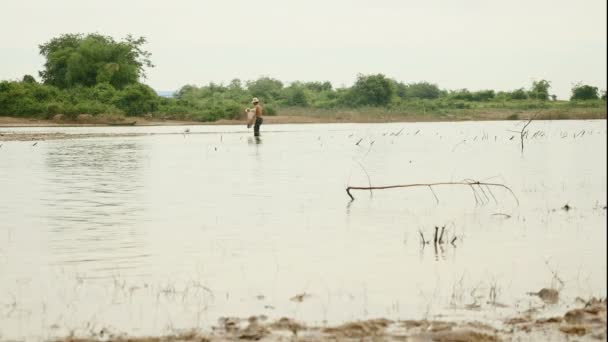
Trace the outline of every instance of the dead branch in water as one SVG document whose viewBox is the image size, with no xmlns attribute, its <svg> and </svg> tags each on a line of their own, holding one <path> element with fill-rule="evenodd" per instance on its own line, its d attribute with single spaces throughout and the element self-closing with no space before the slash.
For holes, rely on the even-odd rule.
<svg viewBox="0 0 608 342">
<path fill-rule="evenodd" d="M 524 148 L 524 137 L 526 137 L 528 132 L 526 130 L 527 126 L 535 119 L 538 114 L 537 112 L 536 114 L 534 114 L 522 128 L 522 129 L 520 132 L 521 149 L 521 153 L 523 154 Z"/>
<path fill-rule="evenodd" d="M 445 226 L 442 226 L 441 231 L 438 242 L 439 244 L 443 244 L 443 237 L 445 229 Z"/>
<path fill-rule="evenodd" d="M 355 199 L 351 193 L 351 190 L 377 190 L 399 188 L 426 187 L 430 189 L 434 196 L 437 202 L 439 202 L 438 198 L 432 188 L 436 186 L 452 186 L 457 185 L 468 186 L 472 191 L 477 204 L 483 204 L 489 202 L 488 192 L 495 201 L 497 201 L 491 190 L 492 187 L 497 188 L 495 187 L 506 189 L 513 197 L 519 206 L 519 201 L 512 190 L 506 185 L 499 183 L 490 183 L 471 180 L 464 180 L 459 182 L 448 182 L 426 183 L 419 183 L 398 185 L 380 186 L 370 186 L 366 187 L 356 186 L 348 186 L 346 189 L 347 195 L 351 198 L 351 202 Z"/>
<path fill-rule="evenodd" d="M 364 167 L 361 162 L 357 161 L 357 162 L 366 175 L 368 180 L 369 187 L 371 188 L 372 185 L 371 184 L 371 179 L 368 172 L 367 171 Z M 373 196 L 372 188 L 371 190 L 370 188 L 370 196 Z"/>
</svg>

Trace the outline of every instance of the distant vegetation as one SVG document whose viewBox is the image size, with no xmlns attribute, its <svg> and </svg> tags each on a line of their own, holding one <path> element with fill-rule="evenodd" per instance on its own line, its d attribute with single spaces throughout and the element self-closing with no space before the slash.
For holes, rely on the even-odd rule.
<svg viewBox="0 0 608 342">
<path fill-rule="evenodd" d="M 433 83 L 425 82 L 406 83 L 394 80 L 381 74 L 359 75 L 352 87 L 336 88 L 329 82 L 293 82 L 287 85 L 276 79 L 265 77 L 246 82 L 236 79 L 227 84 L 185 85 L 171 98 L 159 97 L 152 88 L 140 82 L 145 78 L 145 70 L 152 67 L 150 53 L 142 49 L 146 39 L 129 37 L 119 41 L 97 34 L 65 34 L 39 46 L 40 54 L 46 58 L 44 69 L 39 73 L 40 83 L 31 75 L 25 75 L 21 81 L 0 81 L 0 115 L 47 118 L 62 114 L 69 119 L 74 119 L 80 114 L 126 116 L 150 116 L 154 118 L 208 121 L 239 118 L 253 96 L 261 98 L 268 116 L 284 112 L 331 113 L 341 111 L 367 111 L 371 113 L 399 113 L 403 115 L 435 115 L 498 110 L 514 112 L 511 118 L 515 118 L 518 111 L 559 108 L 564 113 L 571 109 L 589 108 L 606 116 L 606 91 L 600 95 L 599 88 L 579 83 L 573 87 L 570 101 L 556 101 L 556 97 L 550 93 L 551 85 L 547 80 L 535 80 L 529 87 L 505 91 L 485 90 L 471 91 L 467 89 L 446 90 Z"/>
</svg>

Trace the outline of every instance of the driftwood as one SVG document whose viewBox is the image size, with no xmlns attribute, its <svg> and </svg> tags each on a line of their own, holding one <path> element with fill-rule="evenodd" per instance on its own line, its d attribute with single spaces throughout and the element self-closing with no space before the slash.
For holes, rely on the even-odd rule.
<svg viewBox="0 0 608 342">
<path fill-rule="evenodd" d="M 355 199 L 350 191 L 354 190 L 376 190 L 400 188 L 427 187 L 431 191 L 438 204 L 439 200 L 432 187 L 441 186 L 468 186 L 472 191 L 477 204 L 490 202 L 490 196 L 496 203 L 497 201 L 490 188 L 503 188 L 510 192 L 518 205 L 519 205 L 519 201 L 512 190 L 506 185 L 499 183 L 491 183 L 472 180 L 464 180 L 459 182 L 447 182 L 425 183 L 404 184 L 400 185 L 376 186 L 369 186 L 365 187 L 359 186 L 349 186 L 345 189 L 352 202 Z"/>
<path fill-rule="evenodd" d="M 526 137 L 528 132 L 526 130 L 527 127 L 538 114 L 537 112 L 535 115 L 531 117 L 527 123 L 523 126 L 521 131 L 520 132 L 521 151 L 522 155 L 523 154 L 524 148 L 524 137 Z"/>
</svg>

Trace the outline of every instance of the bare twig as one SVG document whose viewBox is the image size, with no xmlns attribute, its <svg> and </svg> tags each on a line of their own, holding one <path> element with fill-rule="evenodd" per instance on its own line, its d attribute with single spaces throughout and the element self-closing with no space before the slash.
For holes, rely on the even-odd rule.
<svg viewBox="0 0 608 342">
<path fill-rule="evenodd" d="M 371 196 L 373 196 L 371 181 L 371 179 L 368 172 L 367 171 L 364 167 L 361 162 L 357 161 L 358 165 L 359 165 L 366 175 L 368 180 L 370 195 Z"/>
<path fill-rule="evenodd" d="M 523 155 L 524 147 L 524 137 L 527 136 L 527 132 L 526 130 L 527 126 L 531 123 L 533 119 L 535 119 L 538 114 L 537 112 L 536 114 L 534 114 L 522 128 L 523 129 L 519 132 L 520 134 L 521 148 L 521 152 Z"/>
<path fill-rule="evenodd" d="M 458 182 L 447 182 L 425 183 L 419 183 L 398 185 L 378 186 L 370 186 L 366 187 L 356 186 L 348 186 L 346 189 L 347 195 L 353 200 L 355 200 L 350 190 L 377 190 L 399 188 L 426 187 L 430 188 L 438 186 L 448 186 L 458 185 L 467 186 L 471 188 L 474 194 L 477 205 L 480 203 L 480 198 L 482 204 L 485 203 L 483 199 L 475 188 L 476 185 L 481 190 L 482 186 L 488 189 L 495 187 L 506 189 L 513 197 L 519 206 L 519 201 L 512 190 L 506 184 L 482 182 L 471 180 L 465 180 Z M 484 196 L 486 196 L 486 203 L 489 199 L 484 191 Z M 435 193 L 433 192 L 434 196 L 436 197 Z"/>
<path fill-rule="evenodd" d="M 426 242 L 424 238 L 424 236 L 422 232 L 422 231 L 419 230 L 419 232 L 422 242 L 421 240 L 423 247 L 426 243 Z"/>
<path fill-rule="evenodd" d="M 437 204 L 439 204 L 439 200 L 437 196 L 431 186 L 429 186 L 429 189 L 433 195 L 435 199 Z"/>
</svg>

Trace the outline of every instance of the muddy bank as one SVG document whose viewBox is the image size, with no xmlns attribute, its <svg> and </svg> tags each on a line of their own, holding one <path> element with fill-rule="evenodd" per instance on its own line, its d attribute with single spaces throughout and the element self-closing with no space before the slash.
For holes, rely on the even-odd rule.
<svg viewBox="0 0 608 342">
<path fill-rule="evenodd" d="M 4 117 L 0 116 L 0 127 L 74 127 L 117 126 L 163 126 L 198 125 L 245 125 L 245 120 L 231 120 L 223 119 L 212 122 L 187 121 L 171 120 L 158 120 L 141 117 L 134 117 L 122 122 L 115 122 L 104 120 L 49 120 L 29 118 Z M 302 115 L 284 115 L 280 116 L 264 116 L 264 124 L 295 124 L 318 123 L 359 123 L 409 121 L 426 121 L 403 118 L 401 120 L 377 118 L 375 119 L 357 119 L 349 117 L 318 117 Z"/>
<path fill-rule="evenodd" d="M 165 336 L 147 337 L 136 337 L 112 333 L 103 329 L 85 337 L 70 336 L 57 340 L 62 342 L 113 341 L 147 342 L 174 341 L 291 341 L 447 341 L 463 341 L 483 342 L 506 341 L 535 341 L 548 340 L 555 341 L 586 340 L 606 340 L 606 300 L 593 299 L 586 302 L 580 302 L 577 308 L 569 310 L 560 316 L 546 317 L 536 317 L 532 314 L 509 318 L 494 326 L 484 323 L 472 321 L 412 320 L 394 321 L 386 319 L 378 319 L 350 322 L 335 326 L 322 327 L 318 326 L 309 326 L 288 318 L 270 321 L 264 316 L 254 316 L 246 319 L 231 317 L 221 318 L 215 326 L 208 331 L 199 331 L 193 330 Z"/>
<path fill-rule="evenodd" d="M 0 141 L 38 141 L 53 140 L 76 139 L 88 138 L 111 137 L 132 137 L 145 135 L 147 134 L 129 133 L 89 133 L 77 134 L 55 133 L 0 133 Z"/>
<path fill-rule="evenodd" d="M 574 108 L 566 112 L 548 109 L 539 114 L 538 110 L 511 110 L 489 109 L 437 114 L 404 113 L 381 110 L 377 109 L 369 111 L 349 110 L 314 110 L 286 109 L 282 111 L 282 115 L 264 116 L 264 124 L 293 124 L 316 123 L 379 123 L 402 122 L 437 122 L 480 121 L 523 120 L 535 116 L 539 120 L 575 120 L 606 119 L 606 109 L 588 110 L 584 108 Z M 0 127 L 35 127 L 58 126 L 112 126 L 116 125 L 135 126 L 165 126 L 188 125 L 244 125 L 246 119 L 238 120 L 231 120 L 223 119 L 212 122 L 203 122 L 188 120 L 176 120 L 148 117 L 118 117 L 103 114 L 95 116 L 82 114 L 72 120 L 59 115 L 54 119 L 23 118 L 6 116 L 0 116 Z"/>
<path fill-rule="evenodd" d="M 0 127 L 84 127 L 107 126 L 165 126 L 188 125 L 201 125 L 206 123 L 191 121 L 167 120 L 157 120 L 141 117 L 133 117 L 123 120 L 112 120 L 102 117 L 96 117 L 88 116 L 71 120 L 53 120 L 30 118 L 24 118 L 0 116 Z"/>
</svg>

